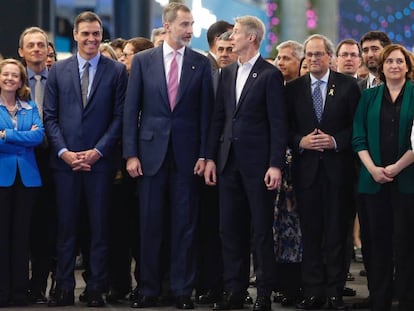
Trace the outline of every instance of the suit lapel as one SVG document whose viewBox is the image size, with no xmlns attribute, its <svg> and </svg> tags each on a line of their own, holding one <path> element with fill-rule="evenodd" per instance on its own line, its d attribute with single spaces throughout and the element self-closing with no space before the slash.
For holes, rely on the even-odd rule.
<svg viewBox="0 0 414 311">
<path fill-rule="evenodd" d="M 194 73 L 195 73 L 197 68 L 197 64 L 194 62 L 193 55 L 194 52 L 187 48 L 185 48 L 185 51 L 183 57 L 182 67 L 177 96 L 176 102 L 176 106 L 180 104 L 180 101 L 188 86 L 193 78 Z"/>
<path fill-rule="evenodd" d="M 329 112 L 333 105 L 334 104 L 335 94 L 336 80 L 334 71 L 330 71 L 326 91 L 325 103 L 322 115 L 321 123 L 323 122 L 327 115 L 329 115 Z M 316 113 L 315 116 L 316 118 Z"/>
<path fill-rule="evenodd" d="M 88 107 L 91 102 L 96 91 L 98 84 L 99 86 L 100 81 L 102 78 L 107 67 L 107 64 L 109 60 L 101 56 L 97 65 L 97 69 L 93 80 L 90 92 L 88 99 L 88 105 L 85 107 Z"/>
<path fill-rule="evenodd" d="M 153 66 L 150 71 L 151 72 L 158 73 L 162 73 L 162 77 L 159 77 L 160 81 L 159 83 L 160 87 L 160 93 L 162 98 L 163 98 L 165 105 L 167 105 L 170 110 L 170 108 L 168 94 L 168 90 L 165 69 L 164 61 L 163 48 L 161 44 L 159 47 L 153 49 L 153 52 L 150 57 L 150 61 Z"/>
<path fill-rule="evenodd" d="M 239 100 L 238 104 L 237 102 L 235 113 L 239 110 L 245 98 L 248 93 L 250 88 L 252 88 L 258 76 L 260 75 L 262 67 L 264 61 L 260 55 L 259 57 L 253 66 L 251 70 L 244 86 L 241 93 Z M 237 68 L 236 71 L 237 73 Z"/>
<path fill-rule="evenodd" d="M 69 67 L 68 65 L 69 74 L 72 78 L 73 88 L 76 94 L 76 97 L 79 98 L 79 104 L 83 107 L 81 91 L 80 75 L 79 74 L 78 61 L 76 55 L 74 55 L 71 61 Z"/>
</svg>

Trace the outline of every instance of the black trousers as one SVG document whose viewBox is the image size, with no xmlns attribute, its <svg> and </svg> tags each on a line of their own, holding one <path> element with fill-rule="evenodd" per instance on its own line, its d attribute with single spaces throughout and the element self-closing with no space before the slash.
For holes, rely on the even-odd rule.
<svg viewBox="0 0 414 311">
<path fill-rule="evenodd" d="M 27 302 L 27 293 L 29 286 L 29 237 L 31 216 L 31 212 L 37 195 L 38 187 L 26 187 L 22 184 L 19 173 L 13 185 L 9 187 L 0 187 L 0 200 L 1 204 L 0 215 L 0 243 L 1 247 L 0 256 L 0 305 L 9 302 Z"/>
<path fill-rule="evenodd" d="M 367 239 L 362 241 L 365 248 L 368 248 L 369 255 L 368 272 L 368 278 L 371 303 L 371 308 L 375 311 L 390 310 L 393 296 L 393 287 L 394 269 L 395 271 L 395 296 L 399 301 L 402 310 L 414 310 L 414 246 L 410 237 L 414 237 L 414 194 L 404 194 L 398 191 L 396 182 L 389 184 L 383 185 L 381 191 L 376 194 L 363 194 L 365 213 L 365 217 L 361 218 L 361 228 L 364 228 L 364 233 L 368 235 Z"/>
<path fill-rule="evenodd" d="M 349 184 L 335 184 L 328 179 L 325 167 L 321 163 L 316 180 L 311 187 L 304 189 L 295 188 L 297 198 L 303 242 L 302 277 L 304 293 L 305 296 L 342 296 L 345 276 L 346 278 L 345 250 L 347 246 L 346 240 L 350 222 L 353 216 L 352 209 L 353 185 L 351 181 Z"/>
</svg>

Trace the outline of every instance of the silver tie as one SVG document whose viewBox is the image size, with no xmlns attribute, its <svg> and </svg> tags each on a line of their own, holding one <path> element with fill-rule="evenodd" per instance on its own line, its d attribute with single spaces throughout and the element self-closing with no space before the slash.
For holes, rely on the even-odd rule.
<svg viewBox="0 0 414 311">
<path fill-rule="evenodd" d="M 81 81 L 81 85 L 82 97 L 83 107 L 86 107 L 88 99 L 88 95 L 89 79 L 89 71 L 90 63 L 88 62 L 86 62 L 84 66 L 84 69 Z"/>
<path fill-rule="evenodd" d="M 36 81 L 35 86 L 35 92 L 34 96 L 35 100 L 39 113 L 39 114 L 42 119 L 43 109 L 43 104 L 44 92 L 44 88 L 42 82 L 42 76 L 37 74 L 34 77 Z"/>
</svg>

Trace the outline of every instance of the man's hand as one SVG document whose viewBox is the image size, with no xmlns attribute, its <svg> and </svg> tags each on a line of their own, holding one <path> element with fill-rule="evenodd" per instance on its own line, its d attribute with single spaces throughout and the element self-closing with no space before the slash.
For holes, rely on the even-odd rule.
<svg viewBox="0 0 414 311">
<path fill-rule="evenodd" d="M 216 171 L 216 166 L 214 161 L 212 160 L 207 160 L 204 172 L 204 175 L 205 183 L 210 186 L 215 186 L 217 182 Z"/>
<path fill-rule="evenodd" d="M 84 162 L 83 156 L 79 156 L 77 152 L 67 151 L 66 151 L 61 155 L 61 159 L 72 168 L 73 171 L 79 171 L 81 170 L 86 171 L 90 171 L 91 169 L 91 165 L 87 164 L 88 163 Z"/>
<path fill-rule="evenodd" d="M 326 149 L 331 149 L 335 148 L 335 145 L 333 139 L 331 135 L 325 133 L 319 129 L 314 129 L 313 131 L 305 136 L 303 136 L 300 142 L 299 146 L 304 149 L 313 150 L 314 150 L 322 152 Z"/>
<path fill-rule="evenodd" d="M 206 163 L 205 165 L 205 160 L 200 159 L 199 158 L 194 167 L 194 175 L 203 176 L 203 174 L 205 169 Z"/>
<path fill-rule="evenodd" d="M 282 180 L 282 174 L 280 169 L 276 167 L 269 167 L 269 168 L 266 173 L 264 179 L 265 184 L 268 190 L 274 190 L 280 188 Z"/>
<path fill-rule="evenodd" d="M 126 169 L 131 177 L 133 178 L 138 177 L 143 175 L 140 159 L 139 161 L 138 157 L 132 157 L 127 159 L 126 168 Z"/>
</svg>

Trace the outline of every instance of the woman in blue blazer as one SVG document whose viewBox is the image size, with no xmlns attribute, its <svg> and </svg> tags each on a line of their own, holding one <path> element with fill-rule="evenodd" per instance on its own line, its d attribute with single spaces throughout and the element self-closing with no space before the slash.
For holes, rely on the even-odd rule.
<svg viewBox="0 0 414 311">
<path fill-rule="evenodd" d="M 29 100 L 30 89 L 27 85 L 26 70 L 19 61 L 12 59 L 6 59 L 0 62 L 0 203 L 0 307 L 10 304 L 17 305 L 27 305 L 27 298 L 29 274 L 29 235 L 31 210 L 34 203 L 37 191 L 41 185 L 41 180 L 34 153 L 34 147 L 42 143 L 44 135 L 44 128 L 35 102 Z"/>
<path fill-rule="evenodd" d="M 365 90 L 362 95 L 354 119 L 353 146 L 361 161 L 358 189 L 362 199 L 360 214 L 362 244 L 364 260 L 368 260 L 367 271 L 372 311 L 391 310 L 394 287 L 400 311 L 414 310 L 414 246 L 411 238 L 414 234 L 414 156 L 411 145 L 410 136 L 414 113 L 414 85 L 410 79 L 413 63 L 408 51 L 401 45 L 394 44 L 385 47 L 381 54 L 378 72 L 381 79 L 384 83 L 377 87 Z M 395 285 L 393 288 L 393 278 L 395 278 Z"/>
</svg>

